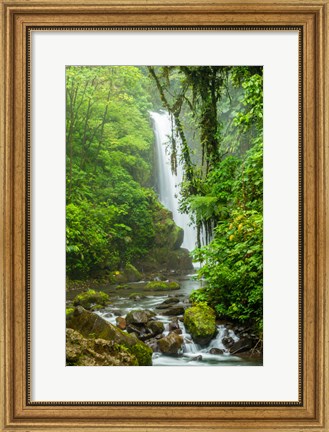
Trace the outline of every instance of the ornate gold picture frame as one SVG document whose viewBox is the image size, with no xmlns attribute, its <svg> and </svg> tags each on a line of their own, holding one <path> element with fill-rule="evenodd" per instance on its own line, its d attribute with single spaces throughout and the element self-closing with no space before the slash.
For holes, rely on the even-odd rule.
<svg viewBox="0 0 329 432">
<path fill-rule="evenodd" d="M 89 431 L 100 429 L 113 432 L 126 431 L 226 431 L 258 430 L 295 431 L 329 431 L 329 359 L 328 327 L 327 224 L 328 190 L 327 186 L 328 144 L 328 0 L 314 1 L 237 1 L 232 3 L 216 0 L 210 2 L 197 0 L 157 1 L 67 0 L 46 0 L 23 2 L 1 0 L 1 140 L 1 266 L 1 378 L 1 430 L 16 431 L 22 430 Z M 226 27 L 239 29 L 243 26 L 252 29 L 281 29 L 296 28 L 300 33 L 300 106 L 299 137 L 302 151 L 301 160 L 300 196 L 302 200 L 301 262 L 299 335 L 300 339 L 299 383 L 299 400 L 292 403 L 270 401 L 257 403 L 239 402 L 139 402 L 34 402 L 30 400 L 31 373 L 30 366 L 30 332 L 29 328 L 30 308 L 30 207 L 29 180 L 31 167 L 30 158 L 30 126 L 29 36 L 31 29 L 46 29 L 50 30 L 112 28 L 133 29 Z"/>
</svg>

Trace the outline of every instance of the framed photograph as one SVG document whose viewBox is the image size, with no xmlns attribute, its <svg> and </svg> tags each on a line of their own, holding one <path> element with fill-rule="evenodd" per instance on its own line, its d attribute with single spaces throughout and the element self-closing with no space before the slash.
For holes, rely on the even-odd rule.
<svg viewBox="0 0 329 432">
<path fill-rule="evenodd" d="M 1 121 L 2 286 L 1 295 L 1 430 L 27 430 L 182 431 L 231 431 L 252 430 L 329 431 L 329 398 L 327 267 L 328 61 L 328 1 L 257 2 L 193 1 L 70 1 L 43 0 L 36 2 L 1 1 L 2 30 Z"/>
</svg>

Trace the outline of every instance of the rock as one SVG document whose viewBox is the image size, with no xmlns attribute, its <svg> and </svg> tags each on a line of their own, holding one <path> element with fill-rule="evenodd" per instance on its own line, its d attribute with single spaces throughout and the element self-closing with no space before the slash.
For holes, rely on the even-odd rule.
<svg viewBox="0 0 329 432">
<path fill-rule="evenodd" d="M 196 304 L 196 305 L 185 310 L 184 317 L 184 324 L 187 330 L 191 335 L 195 343 L 202 345 L 207 345 L 213 337 L 216 331 L 215 313 L 213 309 L 206 305 L 202 304 Z"/>
<path fill-rule="evenodd" d="M 126 348 L 113 342 L 102 339 L 89 339 L 85 338 L 79 333 L 71 328 L 67 328 L 66 333 L 66 365 L 69 366 L 137 366 L 138 362 L 136 358 L 133 354 L 130 354 Z"/>
<path fill-rule="evenodd" d="M 183 337 L 174 333 L 170 333 L 169 335 L 163 338 L 158 341 L 158 345 L 162 353 L 166 354 L 177 355 L 182 346 L 183 342 Z"/>
<path fill-rule="evenodd" d="M 171 282 L 165 281 L 150 281 L 152 282 L 148 282 L 144 288 L 146 290 L 159 291 L 163 291 L 176 290 L 180 289 L 180 285 L 176 282 L 172 281 Z"/>
<path fill-rule="evenodd" d="M 185 310 L 184 306 L 182 305 L 177 305 L 161 312 L 161 315 L 168 316 L 174 316 L 183 315 Z"/>
<path fill-rule="evenodd" d="M 152 321 L 154 320 L 150 321 L 146 324 L 147 328 L 151 331 L 153 336 L 156 336 L 163 333 L 164 329 L 164 325 L 163 322 L 159 321 Z"/>
<path fill-rule="evenodd" d="M 124 317 L 117 317 L 116 320 L 117 325 L 121 330 L 125 330 L 126 328 L 126 321 Z"/>
<path fill-rule="evenodd" d="M 134 310 L 130 312 L 129 312 L 126 317 L 126 321 L 127 325 L 132 324 L 146 324 L 152 317 L 156 315 L 155 313 L 149 310 Z"/>
<path fill-rule="evenodd" d="M 188 360 L 189 362 L 192 361 L 202 361 L 203 358 L 202 355 L 198 355 L 198 356 L 193 357 Z"/>
<path fill-rule="evenodd" d="M 129 296 L 130 299 L 135 300 L 140 300 L 141 298 L 139 294 L 137 293 L 131 293 Z"/>
<path fill-rule="evenodd" d="M 172 331 L 177 334 L 182 334 L 182 330 L 179 328 Z"/>
<path fill-rule="evenodd" d="M 222 350 L 218 348 L 211 348 L 209 352 L 210 354 L 219 355 L 223 354 L 224 353 L 223 350 Z"/>
<path fill-rule="evenodd" d="M 166 275 L 162 274 L 157 274 L 159 275 L 152 275 L 154 276 L 150 277 L 150 280 L 157 281 L 166 281 L 167 279 Z"/>
<path fill-rule="evenodd" d="M 157 306 L 156 305 L 156 309 L 164 309 L 168 308 L 168 306 L 172 305 L 180 302 L 179 298 L 175 297 L 172 297 L 167 299 Z"/>
<path fill-rule="evenodd" d="M 172 330 L 180 329 L 179 322 L 178 324 L 178 320 L 179 319 L 175 318 L 169 323 L 169 331 L 174 331 Z"/>
<path fill-rule="evenodd" d="M 232 337 L 224 337 L 222 340 L 223 345 L 227 348 L 229 349 L 230 348 L 234 345 L 234 341 Z"/>
<path fill-rule="evenodd" d="M 123 311 L 118 309 L 111 309 L 111 313 L 112 312 L 114 316 L 121 316 L 123 315 Z"/>
<path fill-rule="evenodd" d="M 73 303 L 74 306 L 81 306 L 88 310 L 94 310 L 99 309 L 104 307 L 110 303 L 108 294 L 105 293 L 101 291 L 96 291 L 91 289 L 87 291 L 79 294 L 74 298 Z"/>
<path fill-rule="evenodd" d="M 168 210 L 163 207 L 158 211 L 154 213 L 154 221 L 155 225 L 158 229 L 156 231 L 156 235 L 154 240 L 156 247 L 162 247 L 166 248 L 170 250 L 179 248 L 183 242 L 184 236 L 184 232 L 182 228 L 178 227 L 175 223 L 173 219 L 172 213 Z"/>
<path fill-rule="evenodd" d="M 138 270 L 131 264 L 126 264 L 126 265 L 123 270 L 114 272 L 113 276 L 112 276 L 115 282 L 121 284 L 123 284 L 129 282 L 137 282 L 142 280 L 142 276 Z"/>
<path fill-rule="evenodd" d="M 178 227 L 176 228 L 179 228 L 175 230 L 175 241 L 173 245 L 173 249 L 175 250 L 180 248 L 184 240 L 184 230 L 182 228 Z"/>
<path fill-rule="evenodd" d="M 142 334 L 143 336 L 144 331 L 144 327 L 135 325 L 133 324 L 129 324 L 126 326 L 126 330 L 128 333 L 132 333 L 136 334 L 136 335 L 139 339 Z"/>
<path fill-rule="evenodd" d="M 128 282 L 137 282 L 142 280 L 142 276 L 138 270 L 131 264 L 126 264 L 125 268 L 124 269 L 124 273 L 126 277 Z"/>
<path fill-rule="evenodd" d="M 129 334 L 125 333 L 115 326 L 100 317 L 100 316 L 86 310 L 80 306 L 74 308 L 74 312 L 67 318 L 67 328 L 71 328 L 77 331 L 86 338 L 91 339 L 104 339 L 108 341 L 112 341 L 118 345 L 122 345 L 127 348 L 129 353 L 135 356 L 140 366 L 147 366 L 152 365 L 152 350 L 136 338 Z"/>
<path fill-rule="evenodd" d="M 132 286 L 127 285 L 123 284 L 120 284 L 116 286 L 115 289 L 118 290 L 128 290 L 132 289 Z"/>
<path fill-rule="evenodd" d="M 151 330 L 148 329 L 144 327 L 138 338 L 142 341 L 144 342 L 150 339 L 154 336 Z"/>
<path fill-rule="evenodd" d="M 151 348 L 153 352 L 159 352 L 158 341 L 156 338 L 152 338 L 145 341 L 145 344 Z"/>
<path fill-rule="evenodd" d="M 157 321 L 152 319 L 155 315 L 155 313 L 151 311 L 147 310 L 135 310 L 127 313 L 126 320 L 127 326 L 126 328 L 127 332 L 136 334 L 140 340 L 145 341 L 160 334 L 164 331 L 164 326 L 161 321 Z"/>
<path fill-rule="evenodd" d="M 74 312 L 74 307 L 67 307 L 66 310 L 66 319 L 69 319 L 71 315 L 72 316 Z"/>
<path fill-rule="evenodd" d="M 243 338 L 236 342 L 231 346 L 229 351 L 230 351 L 231 354 L 236 354 L 242 352 L 248 351 L 249 349 L 253 348 L 254 344 L 252 340 L 248 338 Z"/>
</svg>

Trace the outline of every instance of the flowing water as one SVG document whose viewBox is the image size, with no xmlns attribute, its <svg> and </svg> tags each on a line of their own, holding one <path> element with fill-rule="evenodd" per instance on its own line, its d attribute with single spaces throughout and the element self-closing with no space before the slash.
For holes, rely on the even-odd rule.
<svg viewBox="0 0 329 432">
<path fill-rule="evenodd" d="M 172 212 L 175 223 L 184 230 L 184 240 L 182 246 L 190 251 L 196 247 L 196 230 L 188 215 L 179 213 L 179 205 L 181 197 L 180 190 L 180 185 L 183 180 L 183 167 L 179 162 L 176 175 L 171 172 L 170 154 L 167 148 L 174 125 L 168 113 L 163 111 L 159 113 L 153 112 L 149 113 L 152 119 L 156 141 L 157 177 L 157 187 L 160 201 L 166 208 Z M 176 292 L 154 292 L 144 291 L 145 282 L 125 284 L 124 287 L 105 287 L 101 289 L 109 293 L 112 301 L 111 305 L 97 313 L 110 323 L 116 325 L 116 317 L 125 316 L 131 311 L 136 309 L 151 310 L 156 313 L 155 320 L 163 322 L 165 330 L 163 334 L 165 337 L 169 332 L 169 324 L 174 317 L 162 315 L 163 309 L 156 309 L 162 302 L 170 297 L 178 297 L 182 305 L 189 307 L 189 296 L 193 290 L 201 288 L 203 281 L 195 280 L 191 274 L 176 278 L 182 287 Z M 217 325 L 217 330 L 214 337 L 207 346 L 200 346 L 194 342 L 191 336 L 187 331 L 182 321 L 182 317 L 178 317 L 178 323 L 183 339 L 183 344 L 180 352 L 174 356 L 166 355 L 160 352 L 154 352 L 152 361 L 154 366 L 204 366 L 215 365 L 219 366 L 260 365 L 262 361 L 256 360 L 247 360 L 235 355 L 231 355 L 223 344 L 223 338 L 230 337 L 235 341 L 239 340 L 232 329 L 227 328 L 224 324 Z M 209 353 L 213 349 L 217 349 L 219 354 Z M 178 162 L 181 155 L 177 155 Z"/>
<path fill-rule="evenodd" d="M 177 160 L 177 174 L 174 174 L 171 169 L 170 152 L 168 148 L 170 137 L 175 126 L 171 118 L 167 112 L 163 111 L 159 113 L 151 111 L 150 115 L 153 121 L 153 126 L 155 135 L 156 155 L 157 188 L 160 202 L 169 210 L 172 212 L 175 223 L 184 230 L 184 239 L 182 247 L 192 251 L 196 245 L 196 230 L 188 215 L 179 212 L 179 206 L 181 197 L 180 190 L 180 185 L 183 180 L 183 167 L 180 160 L 179 145 L 179 139 L 176 137 L 178 151 Z"/>
<path fill-rule="evenodd" d="M 130 311 L 138 309 L 146 309 L 154 311 L 157 315 L 153 318 L 158 321 L 162 321 L 165 327 L 164 336 L 169 333 L 169 324 L 174 317 L 161 315 L 162 311 L 155 308 L 170 297 L 176 297 L 180 298 L 180 302 L 187 305 L 188 297 L 192 291 L 201 287 L 202 281 L 194 280 L 192 275 L 187 275 L 177 279 L 181 286 L 180 290 L 174 292 L 145 292 L 143 288 L 146 282 L 126 284 L 125 289 L 113 289 L 107 290 L 111 297 L 113 306 L 110 306 L 97 313 L 109 322 L 116 326 L 116 316 L 126 316 Z M 237 355 L 230 355 L 228 351 L 222 343 L 223 337 L 232 337 L 236 342 L 239 338 L 235 334 L 233 330 L 229 329 L 223 324 L 217 325 L 217 333 L 207 346 L 202 347 L 195 343 L 182 322 L 178 321 L 184 341 L 181 351 L 175 356 L 166 355 L 160 352 L 154 352 L 152 361 L 154 366 L 239 366 L 243 365 L 251 366 L 260 365 L 262 361 L 241 358 Z M 209 352 L 213 347 L 222 350 L 223 354 L 212 354 Z M 140 297 L 133 299 L 129 296 L 132 291 Z"/>
</svg>

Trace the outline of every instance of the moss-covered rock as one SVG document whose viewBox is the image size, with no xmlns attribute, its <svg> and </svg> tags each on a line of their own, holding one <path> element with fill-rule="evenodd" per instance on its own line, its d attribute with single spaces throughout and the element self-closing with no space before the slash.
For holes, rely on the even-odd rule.
<svg viewBox="0 0 329 432">
<path fill-rule="evenodd" d="M 126 264 L 124 271 L 124 273 L 126 277 L 128 282 L 137 282 L 142 280 L 142 276 L 140 272 L 131 264 Z"/>
<path fill-rule="evenodd" d="M 74 306 L 81 306 L 86 309 L 89 310 L 96 310 L 104 307 L 110 303 L 109 296 L 105 293 L 101 291 L 97 291 L 90 289 L 87 291 L 79 294 L 74 298 L 73 302 Z"/>
<path fill-rule="evenodd" d="M 141 280 L 142 280 L 142 276 L 140 272 L 131 264 L 126 264 L 126 265 L 123 270 L 119 271 L 115 271 L 112 275 L 113 281 L 120 284 L 124 284 L 130 282 L 137 282 Z"/>
<path fill-rule="evenodd" d="M 142 342 L 140 342 L 130 347 L 130 352 L 135 355 L 135 356 L 138 360 L 138 365 L 141 366 L 151 366 L 152 364 L 152 358 L 153 350 L 148 346 Z"/>
<path fill-rule="evenodd" d="M 66 329 L 66 365 L 69 366 L 138 366 L 138 362 L 136 356 L 130 352 L 125 346 L 119 345 L 113 342 L 102 339 L 89 339 L 85 338 L 78 332 L 70 328 Z"/>
<path fill-rule="evenodd" d="M 121 285 L 116 285 L 115 288 L 117 290 L 129 290 L 133 288 L 134 287 L 124 284 L 119 284 Z"/>
<path fill-rule="evenodd" d="M 142 342 L 135 337 L 122 331 L 118 328 L 105 320 L 98 315 L 86 310 L 80 306 L 78 306 L 66 321 L 67 325 L 67 328 L 71 328 L 77 331 L 86 338 L 93 339 L 104 339 L 108 341 L 112 341 L 117 344 L 126 347 L 130 353 L 134 354 L 137 359 L 139 365 L 152 365 L 152 351 Z M 138 344 L 138 348 L 134 346 Z"/>
<path fill-rule="evenodd" d="M 66 310 L 66 316 L 67 320 L 71 315 L 72 317 L 73 311 L 74 313 L 74 308 L 72 307 L 67 307 Z"/>
<path fill-rule="evenodd" d="M 176 290 L 180 289 L 180 285 L 176 282 L 172 281 L 168 282 L 166 281 L 151 281 L 146 284 L 144 288 L 145 290 L 160 291 L 165 291 Z"/>
<path fill-rule="evenodd" d="M 141 297 L 142 296 L 138 293 L 132 292 L 134 293 L 131 293 L 128 297 L 131 299 L 135 300 L 139 300 Z"/>
<path fill-rule="evenodd" d="M 184 233 L 183 229 L 177 226 L 173 219 L 172 213 L 163 207 L 158 211 L 154 213 L 154 221 L 156 229 L 156 234 L 154 242 L 156 247 L 165 248 L 171 250 L 180 248 L 183 242 L 184 238 Z"/>
<path fill-rule="evenodd" d="M 187 330 L 191 335 L 194 341 L 199 344 L 204 345 L 208 343 L 212 339 L 215 334 L 216 330 L 215 315 L 215 311 L 210 307 L 205 304 L 200 303 L 193 306 L 185 310 L 184 317 L 184 324 Z"/>
</svg>

